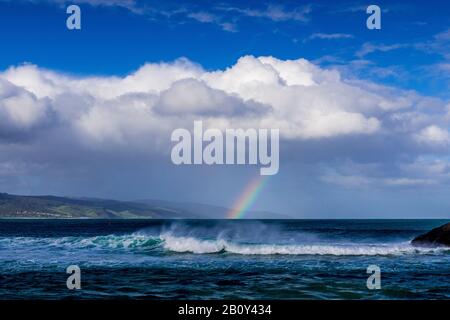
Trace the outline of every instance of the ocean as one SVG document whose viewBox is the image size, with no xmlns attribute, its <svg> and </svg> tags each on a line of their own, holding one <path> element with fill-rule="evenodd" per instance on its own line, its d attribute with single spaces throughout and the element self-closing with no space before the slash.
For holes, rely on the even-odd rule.
<svg viewBox="0 0 450 320">
<path fill-rule="evenodd" d="M 276 299 L 450 299 L 450 248 L 414 248 L 408 242 L 415 237 L 448 221 L 442 220 L 46 220 L 0 220 L 0 299 Z M 66 268 L 70 265 L 79 265 L 81 272 L 81 290 L 69 290 L 66 286 L 67 275 Z M 381 290 L 369 290 L 366 286 L 368 265 L 377 265 L 381 271 Z"/>
</svg>

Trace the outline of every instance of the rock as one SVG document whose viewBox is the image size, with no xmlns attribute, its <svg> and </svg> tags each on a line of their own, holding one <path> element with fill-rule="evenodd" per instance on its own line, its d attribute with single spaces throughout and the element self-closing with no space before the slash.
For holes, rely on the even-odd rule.
<svg viewBox="0 0 450 320">
<path fill-rule="evenodd" d="M 415 238 L 410 243 L 415 246 L 450 246 L 450 222 L 444 225 L 436 228 L 426 233 Z"/>
</svg>

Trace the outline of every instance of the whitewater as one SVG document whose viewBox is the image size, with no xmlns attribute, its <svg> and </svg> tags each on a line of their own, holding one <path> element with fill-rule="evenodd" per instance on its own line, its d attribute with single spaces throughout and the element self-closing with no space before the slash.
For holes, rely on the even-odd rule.
<svg viewBox="0 0 450 320">
<path fill-rule="evenodd" d="M 99 299 L 114 297 L 167 299 L 187 298 L 196 299 L 224 298 L 239 299 L 265 298 L 336 299 L 382 299 L 449 298 L 450 277 L 450 250 L 446 248 L 418 248 L 410 245 L 410 240 L 435 226 L 442 224 L 441 220 L 344 220 L 268 220 L 235 221 L 215 220 L 82 220 L 34 220 L 28 221 L 0 220 L 0 297 L 15 299 L 29 298 L 40 299 L 57 299 L 64 297 Z M 65 284 L 67 266 L 76 264 L 82 269 L 84 291 L 79 293 L 67 292 Z M 378 265 L 382 269 L 384 290 L 368 293 L 365 283 L 367 265 Z"/>
</svg>

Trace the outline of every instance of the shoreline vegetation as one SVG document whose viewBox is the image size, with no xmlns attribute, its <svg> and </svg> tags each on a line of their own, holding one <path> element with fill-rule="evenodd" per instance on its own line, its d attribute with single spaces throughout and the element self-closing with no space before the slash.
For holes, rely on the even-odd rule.
<svg viewBox="0 0 450 320">
<path fill-rule="evenodd" d="M 226 217 L 230 209 L 222 207 L 203 204 L 193 203 L 172 202 L 159 200 L 146 200 L 126 201 L 92 198 L 76 198 L 52 196 L 31 196 L 13 195 L 5 193 L 0 193 L 0 219 L 222 219 Z M 249 211 L 246 218 L 253 219 L 288 219 L 293 218 L 288 216 L 270 212 L 256 211 Z"/>
</svg>

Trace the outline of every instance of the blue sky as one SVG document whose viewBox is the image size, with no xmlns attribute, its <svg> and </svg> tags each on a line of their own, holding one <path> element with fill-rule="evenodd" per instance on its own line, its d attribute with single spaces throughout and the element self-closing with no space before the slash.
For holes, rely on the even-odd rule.
<svg viewBox="0 0 450 320">
<path fill-rule="evenodd" d="M 0 183 L 10 186 L 1 191 L 25 194 L 52 194 L 130 199 L 147 198 L 201 202 L 230 206 L 257 171 L 246 167 L 175 167 L 167 161 L 167 151 L 163 147 L 171 128 L 181 125 L 190 127 L 193 119 L 207 115 L 187 109 L 177 114 L 157 114 L 164 106 L 162 96 L 182 97 L 185 87 L 202 92 L 219 92 L 241 99 L 244 108 L 250 101 L 273 107 L 273 114 L 257 114 L 255 126 L 270 123 L 281 128 L 282 146 L 280 173 L 271 179 L 252 208 L 276 211 L 299 217 L 449 217 L 450 166 L 448 148 L 450 144 L 450 4 L 446 1 L 376 1 L 382 10 L 382 30 L 367 30 L 365 9 L 369 3 L 362 1 L 262 1 L 191 1 L 85 0 L 79 1 L 45 0 L 0 1 L 0 115 L 5 119 L 0 127 Z M 66 6 L 76 2 L 82 11 L 82 30 L 66 29 Z M 254 121 L 220 113 L 212 122 L 243 125 Z M 267 77 L 267 83 L 258 84 L 259 77 Z M 243 81 L 254 76 L 251 84 Z"/>
<path fill-rule="evenodd" d="M 215 5 L 208 1 L 116 1 L 118 5 L 101 5 L 102 1 L 80 1 L 83 17 L 81 31 L 73 32 L 64 28 L 66 16 L 64 1 L 3 1 L 0 5 L 0 19 L 1 35 L 7 50 L 0 51 L 1 68 L 28 62 L 47 68 L 78 74 L 126 74 L 147 62 L 170 61 L 183 56 L 209 69 L 220 69 L 231 65 L 242 55 L 272 55 L 282 59 L 294 59 L 300 57 L 317 61 L 324 65 L 335 64 L 347 64 L 353 61 L 364 60 L 372 69 L 381 68 L 385 71 L 383 76 L 374 75 L 365 68 L 360 73 L 386 83 L 413 89 L 428 94 L 445 94 L 446 88 L 440 80 L 448 82 L 448 76 L 434 77 L 429 74 L 426 80 L 418 79 L 411 74 L 413 70 L 421 73 L 444 61 L 442 54 L 449 51 L 447 46 L 442 51 L 415 47 L 432 42 L 436 35 L 448 29 L 450 5 L 447 1 L 431 1 L 425 5 L 420 1 L 377 1 L 382 10 L 382 30 L 376 31 L 365 29 L 365 2 L 347 1 L 331 4 L 327 1 L 280 1 L 276 2 L 248 1 L 232 1 Z M 364 44 L 373 46 L 373 50 L 363 54 Z M 229 25 L 228 30 L 223 24 Z"/>
</svg>

